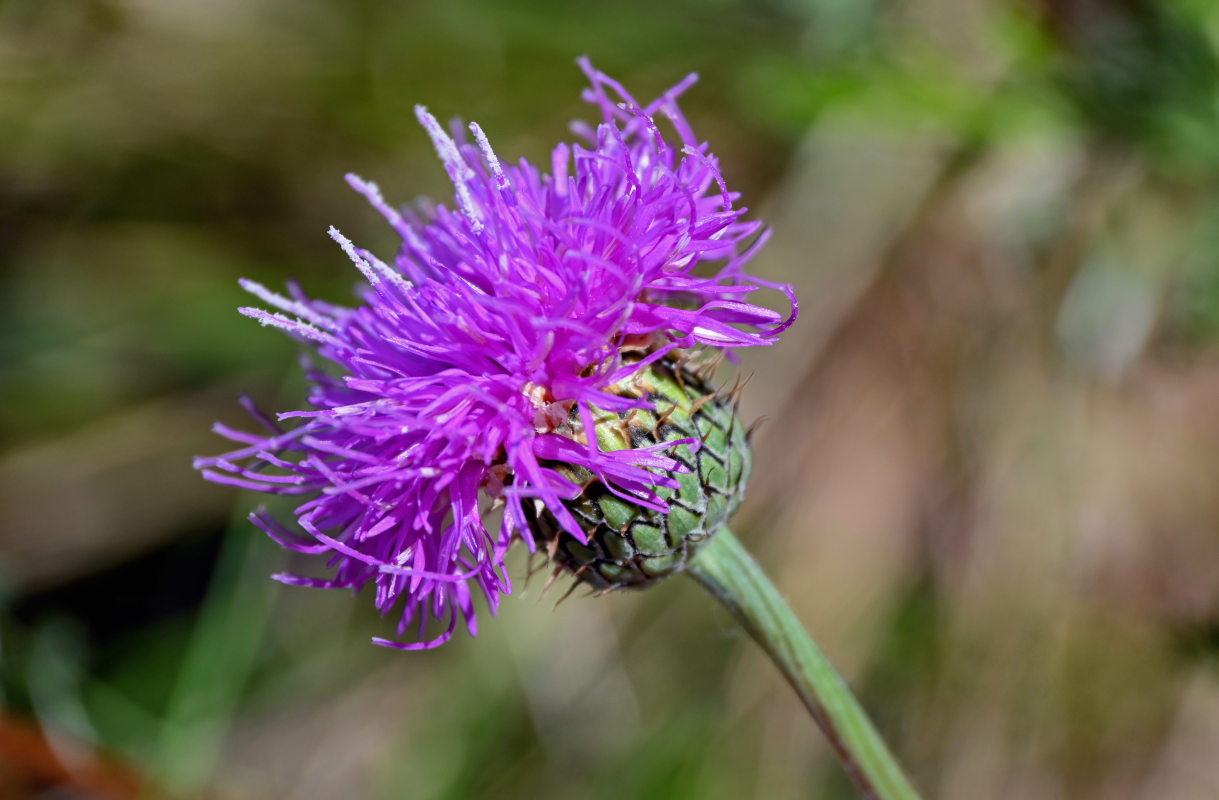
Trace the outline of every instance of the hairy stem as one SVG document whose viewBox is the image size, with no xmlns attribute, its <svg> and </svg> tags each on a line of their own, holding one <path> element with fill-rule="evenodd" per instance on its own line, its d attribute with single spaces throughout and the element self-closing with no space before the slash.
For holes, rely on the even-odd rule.
<svg viewBox="0 0 1219 800">
<path fill-rule="evenodd" d="M 822 653 L 772 583 L 729 529 L 721 528 L 689 562 L 685 571 L 725 605 L 770 657 L 800 697 L 838 755 L 853 781 L 868 800 L 918 800 L 918 795 L 844 681 Z"/>
</svg>

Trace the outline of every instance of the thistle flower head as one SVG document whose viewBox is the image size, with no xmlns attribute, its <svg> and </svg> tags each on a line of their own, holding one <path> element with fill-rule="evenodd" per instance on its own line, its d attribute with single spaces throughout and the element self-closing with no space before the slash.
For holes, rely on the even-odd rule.
<svg viewBox="0 0 1219 800">
<path fill-rule="evenodd" d="M 350 175 L 347 180 L 388 220 L 403 242 L 389 263 L 329 232 L 368 282 L 356 306 L 339 306 L 308 297 L 294 284 L 284 296 L 247 280 L 242 285 L 272 310 L 243 307 L 240 312 L 299 339 L 326 364 L 308 367 L 309 408 L 267 417 L 250 408 L 267 432 L 251 434 L 216 425 L 238 448 L 223 456 L 196 460 L 209 480 L 304 500 L 294 511 L 299 532 L 258 510 L 252 521 L 286 548 L 328 558 L 329 578 L 276 575 L 285 583 L 358 589 L 371 582 L 382 614 L 397 611 L 399 640 L 373 640 L 409 650 L 447 641 L 461 620 L 475 633 L 474 593 L 482 592 L 492 612 L 510 587 L 503 556 L 518 537 L 532 550 L 540 512 L 567 536 L 586 543 L 589 533 L 570 508 L 586 487 L 576 477 L 631 505 L 664 515 L 688 465 L 674 456 L 674 447 L 698 448 L 700 437 L 664 438 L 611 450 L 592 435 L 598 414 L 660 413 L 655 396 L 619 390 L 625 381 L 690 349 L 722 350 L 771 344 L 796 314 L 791 288 L 747 277 L 741 267 L 767 238 L 724 185 L 714 155 L 696 139 L 675 100 L 696 78 L 690 76 L 649 104 L 638 103 L 619 84 L 580 60 L 591 85 L 583 94 L 599 115 L 595 124 L 573 123 L 577 143 L 557 145 L 546 167 L 501 161 L 478 124 L 446 131 L 424 107 L 415 109 L 455 187 L 454 204 L 399 210 L 386 203 L 376 186 Z M 748 301 L 758 287 L 777 289 L 791 301 L 789 317 Z M 426 638 L 429 617 L 443 621 L 439 635 Z M 489 510 L 502 505 L 502 521 L 488 529 Z"/>
</svg>

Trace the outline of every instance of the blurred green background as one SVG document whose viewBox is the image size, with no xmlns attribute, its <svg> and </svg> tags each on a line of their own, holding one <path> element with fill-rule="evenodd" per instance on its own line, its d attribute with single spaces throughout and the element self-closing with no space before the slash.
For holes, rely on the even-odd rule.
<svg viewBox="0 0 1219 800">
<path fill-rule="evenodd" d="M 243 390 L 273 409 L 301 403 L 292 342 L 237 316 L 239 275 L 278 285 L 295 276 L 316 296 L 345 300 L 359 277 L 324 233 L 330 223 L 371 249 L 392 253 L 393 235 L 341 178 L 349 170 L 379 182 L 392 200 L 448 196 L 447 181 L 412 113 L 413 103 L 482 123 L 502 157 L 544 158 L 582 108 L 579 53 L 649 98 L 695 69 L 703 78 L 683 103 L 746 202 L 776 233 L 753 270 L 797 285 L 805 312 L 779 348 L 746 356 L 745 415 L 768 418 L 755 439 L 758 467 L 736 527 L 863 698 L 929 800 L 1219 797 L 1219 8 L 1212 0 L 809 0 L 679 2 L 211 0 L 2 0 L 0 17 L 0 798 L 853 798 L 824 741 L 773 669 L 692 583 L 677 578 L 647 592 L 555 603 L 537 580 L 507 601 L 500 618 L 432 653 L 401 654 L 367 644 L 391 625 L 375 616 L 370 597 L 280 587 L 265 576 L 296 564 L 241 519 L 254 499 L 200 481 L 189 458 L 222 450 L 210 422 L 245 423 L 235 399 Z"/>
</svg>

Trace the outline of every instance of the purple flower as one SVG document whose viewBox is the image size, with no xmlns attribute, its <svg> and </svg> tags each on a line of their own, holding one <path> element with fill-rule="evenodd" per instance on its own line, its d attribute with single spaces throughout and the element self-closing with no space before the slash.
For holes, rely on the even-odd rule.
<svg viewBox="0 0 1219 800">
<path fill-rule="evenodd" d="M 415 109 L 455 186 L 455 207 L 423 205 L 413 212 L 388 206 L 376 186 L 349 175 L 347 180 L 388 220 L 403 241 L 391 264 L 354 245 L 333 228 L 329 232 L 368 280 L 360 304 L 348 309 L 308 297 L 294 284 L 284 297 L 248 280 L 242 286 L 276 311 L 242 307 L 241 313 L 291 334 L 333 365 L 327 371 L 308 365 L 309 409 L 278 414 L 296 426 L 286 429 L 245 404 L 268 432 L 252 435 L 218 424 L 214 430 L 241 445 L 226 455 L 195 462 L 209 480 L 274 494 L 303 497 L 294 514 L 303 536 L 259 510 L 250 519 L 275 540 L 294 551 L 326 556 L 333 576 L 323 579 L 276 575 L 284 583 L 357 589 L 373 581 L 382 614 L 400 606 L 399 638 L 417 621 L 416 641 L 373 640 L 406 650 L 436 646 L 451 637 L 460 616 L 475 634 L 474 590 L 482 591 L 493 614 L 510 585 L 502 561 L 515 537 L 535 548 L 522 503 L 541 503 L 577 539 L 585 535 L 564 505 L 582 490 L 555 468 L 556 462 L 586 468 L 616 494 L 640 506 L 666 510 L 655 489 L 677 485 L 669 473 L 680 467 L 665 451 L 678 443 L 608 452 L 553 432 L 573 414 L 591 431 L 594 407 L 615 413 L 648 404 L 606 391 L 615 383 L 678 348 L 733 348 L 771 344 L 796 316 L 796 301 L 790 287 L 747 277 L 741 267 L 767 239 L 758 222 L 745 220 L 706 145 L 696 140 L 675 99 L 697 79 L 691 75 L 650 104 L 640 105 L 620 85 L 580 59 L 591 85 L 583 94 L 601 116 L 596 125 L 572 124 L 580 143 L 557 145 L 547 172 L 522 160 L 514 166 L 500 162 L 480 127 L 471 122 L 472 144 L 455 123 L 451 135 L 422 106 Z M 793 308 L 789 317 L 744 300 L 761 285 L 785 293 Z M 504 506 L 498 532 L 487 530 L 483 515 L 493 506 Z M 428 617 L 448 623 L 442 634 L 426 640 Z M 666 117 L 678 141 L 667 141 L 652 119 Z"/>
</svg>

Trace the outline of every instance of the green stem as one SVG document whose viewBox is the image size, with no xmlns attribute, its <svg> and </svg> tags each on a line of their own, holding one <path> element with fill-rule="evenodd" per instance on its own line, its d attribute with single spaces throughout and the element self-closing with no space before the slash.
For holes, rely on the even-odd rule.
<svg viewBox="0 0 1219 800">
<path fill-rule="evenodd" d="M 918 800 L 918 796 L 850 690 L 802 626 L 781 595 L 730 530 L 721 527 L 688 563 L 686 569 L 703 587 L 724 604 L 765 651 L 794 688 L 838 754 L 850 777 L 868 800 Z"/>
</svg>

